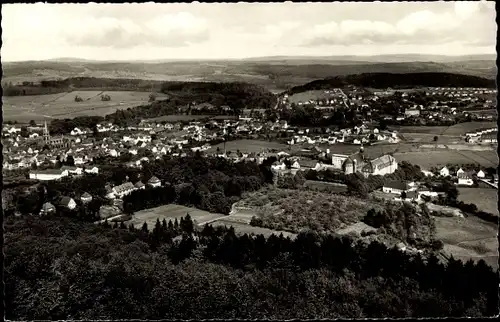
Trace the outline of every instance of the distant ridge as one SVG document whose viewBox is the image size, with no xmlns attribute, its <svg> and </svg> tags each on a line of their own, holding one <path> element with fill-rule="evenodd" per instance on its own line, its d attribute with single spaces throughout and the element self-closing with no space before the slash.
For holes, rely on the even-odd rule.
<svg viewBox="0 0 500 322">
<path fill-rule="evenodd" d="M 294 94 L 306 91 L 328 89 L 334 87 L 342 87 L 348 85 L 352 85 L 379 89 L 394 88 L 394 89 L 420 86 L 437 87 L 471 87 L 496 88 L 496 84 L 495 80 L 475 76 L 447 73 L 434 73 L 429 72 L 425 73 L 366 73 L 351 75 L 331 77 L 310 82 L 303 85 L 293 87 L 284 93 L 290 94 Z"/>
<path fill-rule="evenodd" d="M 251 62 L 298 61 L 302 61 L 320 62 L 325 63 L 329 61 L 343 62 L 370 63 L 412 62 L 447 62 L 470 61 L 487 61 L 496 60 L 497 54 L 462 55 L 458 56 L 442 55 L 408 54 L 390 54 L 386 55 L 350 55 L 328 56 L 267 56 L 259 57 L 237 58 L 203 59 L 190 59 L 182 58 L 162 59 L 140 60 L 92 60 L 74 57 L 64 57 L 45 60 L 12 62 L 12 63 L 35 62 L 58 62 L 65 63 L 74 62 L 97 63 L 162 63 L 185 62 L 192 62 L 196 61 L 203 62 L 246 61 Z"/>
</svg>

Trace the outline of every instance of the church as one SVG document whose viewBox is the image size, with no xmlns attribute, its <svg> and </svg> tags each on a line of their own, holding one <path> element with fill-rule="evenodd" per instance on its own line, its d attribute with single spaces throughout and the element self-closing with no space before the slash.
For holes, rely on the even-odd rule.
<svg viewBox="0 0 500 322">
<path fill-rule="evenodd" d="M 38 143 L 41 147 L 46 145 L 50 148 L 59 148 L 70 147 L 73 141 L 63 136 L 55 137 L 51 137 L 48 129 L 46 121 L 44 123 L 43 136 Z"/>
<path fill-rule="evenodd" d="M 367 177 L 371 175 L 384 175 L 394 173 L 398 167 L 396 159 L 390 155 L 383 155 L 374 159 L 370 159 L 365 156 L 362 146 L 360 151 L 350 155 L 332 154 L 332 164 L 335 169 L 342 170 L 345 174 L 360 173 Z"/>
</svg>

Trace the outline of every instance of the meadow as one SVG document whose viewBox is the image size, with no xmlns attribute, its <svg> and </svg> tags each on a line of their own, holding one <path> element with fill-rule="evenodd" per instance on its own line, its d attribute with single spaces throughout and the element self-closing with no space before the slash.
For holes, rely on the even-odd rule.
<svg viewBox="0 0 500 322">
<path fill-rule="evenodd" d="M 448 164 L 455 164 L 459 165 L 464 164 L 476 163 L 480 166 L 485 167 L 498 167 L 498 159 L 495 151 L 463 151 L 442 149 L 440 150 L 433 149 L 435 150 L 425 150 L 410 152 L 398 152 L 394 153 L 394 156 L 398 162 L 406 161 L 412 164 L 418 165 L 422 168 L 427 170 L 433 167 L 438 167 L 445 166 Z"/>
<path fill-rule="evenodd" d="M 27 123 L 31 120 L 40 121 L 55 119 L 73 118 L 79 116 L 104 116 L 121 109 L 126 109 L 141 105 L 147 104 L 149 99 L 149 92 L 117 91 L 90 91 L 79 90 L 70 92 L 46 95 L 20 96 L 5 96 L 2 98 L 3 102 L 3 110 L 4 120 L 14 120 L 20 123 Z M 111 97 L 111 101 L 102 101 L 100 96 L 105 94 Z M 80 96 L 83 102 L 75 102 L 75 96 Z M 158 100 L 167 96 L 164 95 L 157 95 Z"/>
<path fill-rule="evenodd" d="M 332 98 L 334 96 L 333 93 L 325 93 L 325 91 L 321 90 L 309 90 L 311 91 L 307 91 L 294 94 L 289 96 L 288 99 L 291 103 L 306 102 L 312 99 L 313 100 Z"/>
<path fill-rule="evenodd" d="M 477 131 L 477 130 L 493 128 L 497 127 L 496 122 L 464 122 L 466 123 L 461 123 L 450 126 L 392 126 L 388 127 L 392 130 L 395 130 L 404 135 L 406 133 L 414 133 L 434 135 L 456 136 L 458 137 L 463 136 L 467 133 Z"/>
<path fill-rule="evenodd" d="M 236 152 L 238 150 L 243 153 L 257 153 L 262 152 L 266 150 L 273 150 L 283 151 L 288 150 L 288 146 L 277 142 L 273 142 L 256 140 L 236 140 L 226 142 L 226 151 Z M 224 148 L 224 143 L 220 143 L 212 147 L 205 152 L 210 153 L 215 153 L 218 147 L 222 152 Z"/>
<path fill-rule="evenodd" d="M 154 228 L 157 218 L 161 221 L 165 218 L 167 222 L 170 220 L 174 221 L 176 218 L 179 222 L 182 217 L 185 217 L 188 213 L 195 224 L 202 224 L 208 221 L 211 221 L 226 216 L 222 214 L 212 213 L 195 208 L 173 204 L 142 210 L 135 213 L 132 219 L 125 224 L 129 225 L 131 223 L 137 228 L 141 228 L 146 221 L 149 230 Z"/>
<path fill-rule="evenodd" d="M 460 187 L 458 189 L 459 193 L 458 200 L 467 203 L 472 203 L 476 205 L 479 210 L 497 215 L 499 215 L 498 204 L 498 190 L 493 188 L 476 188 Z"/>
<path fill-rule="evenodd" d="M 163 121 L 168 122 L 192 121 L 194 121 L 207 118 L 211 118 L 213 116 L 207 115 L 164 115 L 159 117 L 148 119 L 148 121 L 152 121 L 161 122 Z"/>
<path fill-rule="evenodd" d="M 497 238 L 498 226 L 480 219 L 474 216 L 470 216 L 465 218 L 453 217 L 435 217 L 436 229 L 436 237 L 444 242 L 444 251 L 455 258 L 464 261 L 471 259 L 476 260 L 482 259 L 494 268 L 498 268 L 498 242 Z"/>
</svg>

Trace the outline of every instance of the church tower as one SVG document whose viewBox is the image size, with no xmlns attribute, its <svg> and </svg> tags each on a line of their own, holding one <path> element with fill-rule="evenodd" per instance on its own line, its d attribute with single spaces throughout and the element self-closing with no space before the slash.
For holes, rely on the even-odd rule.
<svg viewBox="0 0 500 322">
<path fill-rule="evenodd" d="M 44 141 L 45 144 L 49 144 L 50 142 L 50 135 L 47 125 L 46 121 L 44 121 L 43 137 Z"/>
</svg>

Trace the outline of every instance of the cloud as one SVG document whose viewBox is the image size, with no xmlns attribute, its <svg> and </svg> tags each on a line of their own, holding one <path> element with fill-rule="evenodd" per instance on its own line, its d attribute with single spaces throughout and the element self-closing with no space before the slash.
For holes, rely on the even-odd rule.
<svg viewBox="0 0 500 322">
<path fill-rule="evenodd" d="M 104 17 L 100 18 L 90 18 L 84 27 L 74 26 L 73 32 L 65 34 L 65 40 L 68 44 L 82 46 L 125 48 L 147 45 L 165 47 L 178 47 L 187 46 L 193 43 L 199 43 L 208 40 L 210 35 L 207 24 L 203 19 L 197 18 L 190 13 L 183 12 L 176 14 L 166 14 L 155 18 L 144 23 L 137 23 L 130 19 L 123 18 L 121 19 Z"/>
<path fill-rule="evenodd" d="M 461 30 L 467 30 L 466 24 L 477 17 L 477 13 L 483 9 L 481 2 L 456 2 L 452 12 L 437 13 L 427 10 L 422 10 L 408 14 L 394 24 L 382 21 L 360 20 L 346 20 L 338 22 L 330 22 L 313 26 L 302 31 L 303 39 L 302 46 L 336 45 L 377 44 L 383 45 L 400 44 L 437 44 L 449 41 L 465 41 L 485 43 L 489 42 L 490 34 L 465 32 Z"/>
</svg>

